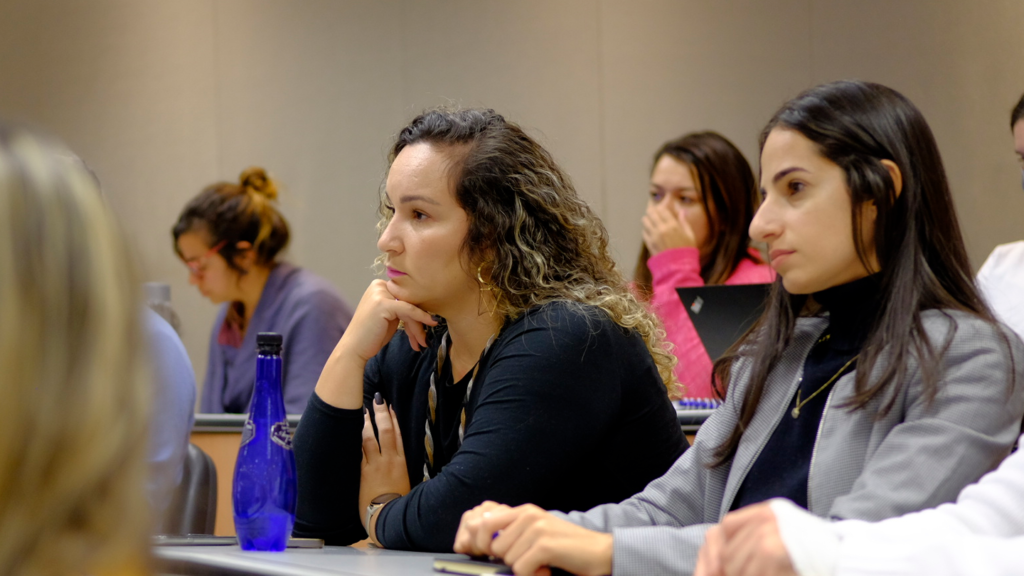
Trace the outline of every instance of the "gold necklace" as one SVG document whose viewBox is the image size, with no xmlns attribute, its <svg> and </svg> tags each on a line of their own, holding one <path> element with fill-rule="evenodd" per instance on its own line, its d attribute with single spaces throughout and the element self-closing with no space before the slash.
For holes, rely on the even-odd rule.
<svg viewBox="0 0 1024 576">
<path fill-rule="evenodd" d="M 823 391 L 837 379 L 859 356 L 859 354 L 852 358 L 821 387 L 807 398 L 801 402 L 801 390 L 798 388 L 795 406 L 791 412 L 792 417 L 795 419 L 799 417 L 801 408 Z"/>
</svg>

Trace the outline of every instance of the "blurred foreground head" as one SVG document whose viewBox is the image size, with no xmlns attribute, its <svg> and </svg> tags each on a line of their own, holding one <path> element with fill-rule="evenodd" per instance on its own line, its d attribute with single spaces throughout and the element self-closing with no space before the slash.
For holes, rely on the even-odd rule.
<svg viewBox="0 0 1024 576">
<path fill-rule="evenodd" d="M 148 504 L 145 494 L 148 394 L 143 373 L 137 284 L 132 261 L 118 227 L 100 196 L 97 181 L 80 159 L 54 140 L 24 127 L 0 123 L 0 397 L 0 572 L 6 575 L 132 572 L 144 569 L 149 527 Z"/>
</svg>

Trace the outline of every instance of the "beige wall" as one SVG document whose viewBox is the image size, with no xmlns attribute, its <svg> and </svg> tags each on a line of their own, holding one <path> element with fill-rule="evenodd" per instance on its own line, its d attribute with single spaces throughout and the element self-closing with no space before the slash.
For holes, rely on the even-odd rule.
<svg viewBox="0 0 1024 576">
<path fill-rule="evenodd" d="M 687 0 L 354 1 L 350 0 L 4 0 L 0 7 L 0 115 L 27 119 L 59 134 L 95 168 L 135 244 L 149 279 L 170 282 L 183 325 L 183 337 L 201 379 L 214 308 L 187 285 L 185 270 L 170 250 L 169 229 L 182 205 L 205 184 L 234 177 L 249 164 L 265 165 L 286 187 L 281 202 L 295 233 L 290 259 L 332 280 L 353 303 L 372 277 L 369 266 L 375 254 L 375 203 L 390 137 L 423 107 L 446 103 L 493 107 L 524 125 L 550 148 L 608 224 L 618 262 L 631 269 L 640 241 L 639 228 L 651 152 L 664 140 L 690 130 L 712 128 L 729 136 L 755 161 L 757 132 L 777 106 L 804 87 L 850 76 L 890 84 L 917 102 L 931 122 L 945 157 L 975 267 L 995 244 L 1023 237 L 1024 196 L 1010 146 L 1007 112 L 1024 87 L 1024 4 L 1017 0 L 962 2 L 954 0 Z"/>
</svg>

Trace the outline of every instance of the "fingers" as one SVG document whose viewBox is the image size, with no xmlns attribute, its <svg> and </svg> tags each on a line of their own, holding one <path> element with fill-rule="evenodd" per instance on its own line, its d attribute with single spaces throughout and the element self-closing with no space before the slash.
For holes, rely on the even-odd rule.
<svg viewBox="0 0 1024 576">
<path fill-rule="evenodd" d="M 377 439 L 381 454 L 385 453 L 389 454 L 393 453 L 395 448 L 395 430 L 388 407 L 378 392 L 372 404 L 374 414 L 374 419 L 377 429 Z"/>
<path fill-rule="evenodd" d="M 788 553 L 782 540 L 774 513 L 768 504 L 760 504 L 742 509 L 729 515 L 723 520 L 722 526 L 726 541 L 720 560 L 725 574 L 742 576 L 750 574 L 781 575 L 790 575 L 794 573 Z"/>
<path fill-rule="evenodd" d="M 641 232 L 643 244 L 644 243 L 651 255 L 655 254 L 656 252 L 652 237 L 645 227 Z"/>
<path fill-rule="evenodd" d="M 697 563 L 694 570 L 693 576 L 711 576 L 708 566 L 706 547 L 702 546 L 698 553 Z"/>
<path fill-rule="evenodd" d="M 611 570 L 613 540 L 611 534 L 594 532 L 555 517 L 538 507 L 529 504 L 513 508 L 491 502 L 486 502 L 464 514 L 456 535 L 454 551 L 474 555 L 491 555 L 503 558 L 516 574 L 533 576 L 551 573 L 550 566 L 556 566 L 574 573 L 591 575 L 608 574 Z"/>
<path fill-rule="evenodd" d="M 558 521 L 544 510 L 532 505 L 524 505 L 510 510 L 515 513 L 514 518 L 509 518 L 510 522 L 501 528 L 495 528 L 493 533 L 497 533 L 490 545 L 491 549 L 495 555 L 505 558 L 510 565 L 529 549 L 533 543 L 546 529 L 549 523 Z M 495 522 L 504 521 L 506 518 L 496 517 Z"/>
<path fill-rule="evenodd" d="M 390 414 L 391 420 L 394 432 L 395 442 L 395 449 L 397 454 L 405 455 L 404 445 L 396 414 L 392 406 L 388 407 Z"/>
<path fill-rule="evenodd" d="M 517 575 L 526 575 L 535 576 L 542 573 L 543 569 L 547 569 L 550 575 L 550 568 L 549 566 L 552 562 L 552 551 L 545 541 L 535 541 L 534 539 L 526 549 L 513 560 L 505 559 L 506 564 L 513 568 L 513 572 Z"/>
<path fill-rule="evenodd" d="M 655 232 L 657 228 L 657 222 L 649 214 L 642 217 L 642 230 L 644 233 L 651 234 Z"/>
<path fill-rule="evenodd" d="M 752 542 L 751 535 L 761 521 L 758 505 L 743 508 L 726 516 L 718 527 L 720 532 L 721 548 L 728 551 L 723 559 L 720 554 L 718 559 L 723 573 L 731 576 L 744 573 L 750 561 L 751 550 L 749 546 Z"/>
<path fill-rule="evenodd" d="M 676 212 L 672 215 L 686 236 L 693 237 L 694 233 L 691 225 L 686 217 L 686 213 L 684 208 L 680 206 L 674 211 Z"/>
<path fill-rule="evenodd" d="M 379 303 L 394 305 L 395 315 L 388 318 L 415 322 L 431 326 L 438 324 L 433 319 L 431 315 L 414 304 L 400 300 L 387 289 L 387 282 L 377 279 L 370 285 L 373 292 L 372 300 Z"/>
<path fill-rule="evenodd" d="M 706 534 L 705 544 L 701 548 L 699 552 L 698 563 L 694 576 L 723 576 L 720 559 L 724 545 L 724 537 L 720 526 L 716 525 L 708 530 Z"/>
<path fill-rule="evenodd" d="M 413 349 L 418 350 L 426 346 L 426 333 L 425 326 L 434 326 L 438 323 L 424 310 L 411 303 L 399 300 L 387 289 L 387 283 L 379 279 L 373 281 L 362 297 L 347 331 L 365 333 L 357 347 L 366 360 L 389 341 L 401 323 L 405 323 L 405 329 Z"/>
<path fill-rule="evenodd" d="M 436 326 L 437 322 L 429 313 L 412 304 L 397 300 L 392 300 L 385 305 L 393 315 L 388 317 L 390 321 L 397 320 L 401 322 L 405 333 L 413 350 L 420 351 L 427 347 L 427 341 L 426 326 Z"/>
<path fill-rule="evenodd" d="M 679 202 L 674 200 L 666 200 L 659 203 L 648 205 L 647 210 L 642 219 L 642 235 L 649 252 L 654 255 L 668 249 L 690 246 L 694 245 L 692 228 L 686 226 L 684 215 L 677 213 Z"/>
<path fill-rule="evenodd" d="M 426 327 L 420 322 L 406 320 L 403 324 L 404 330 L 409 340 L 410 344 L 414 350 L 419 351 L 427 346 L 426 335 Z"/>
<path fill-rule="evenodd" d="M 508 507 L 492 501 L 486 501 L 463 514 L 456 536 L 454 547 L 455 552 L 473 555 L 490 555 L 490 544 L 494 531 L 485 526 L 485 520 L 490 521 L 490 512 L 501 509 L 509 510 Z M 486 538 L 479 537 L 482 533 Z"/>
<path fill-rule="evenodd" d="M 511 508 L 505 505 L 497 505 L 481 512 L 477 529 L 473 538 L 473 546 L 486 552 L 486 554 L 498 556 L 503 555 L 494 546 L 494 542 L 512 524 L 520 518 L 524 512 L 522 507 Z"/>
<path fill-rule="evenodd" d="M 380 393 L 376 393 L 372 404 L 377 431 L 375 436 L 368 410 L 364 410 L 364 424 L 362 432 L 362 444 L 364 455 L 364 462 L 369 462 L 382 455 L 404 455 L 404 446 L 401 436 L 396 414 L 392 408 L 386 404 Z"/>
<path fill-rule="evenodd" d="M 672 217 L 671 206 L 675 204 L 674 200 L 670 198 L 667 198 L 657 202 L 649 202 L 645 212 L 645 216 L 649 217 L 653 223 L 661 223 Z"/>
<path fill-rule="evenodd" d="M 726 548 L 728 552 L 721 561 L 724 573 L 730 576 L 748 574 L 755 565 L 761 563 L 754 557 L 759 543 L 756 530 L 746 527 L 728 538 Z M 767 572 L 767 565 L 757 572 Z"/>
<path fill-rule="evenodd" d="M 423 325 L 435 326 L 437 323 L 429 313 L 411 303 L 398 300 L 392 300 L 388 302 L 393 306 L 395 318 L 406 322 L 419 323 L 421 330 Z"/>
<path fill-rule="evenodd" d="M 364 409 L 364 424 L 362 432 L 362 448 L 364 457 L 363 461 L 364 465 L 374 458 L 379 457 L 380 453 L 380 449 L 374 433 L 368 410 Z"/>
<path fill-rule="evenodd" d="M 731 512 L 724 517 L 720 525 L 726 539 L 730 538 L 738 532 L 751 524 L 769 522 L 775 522 L 775 517 L 768 503 L 760 503 L 744 507 L 736 511 Z"/>
<path fill-rule="evenodd" d="M 596 576 L 610 573 L 612 569 L 613 539 L 611 534 L 591 531 L 554 516 L 536 507 L 532 507 L 520 515 L 518 519 L 501 532 L 492 545 L 494 552 L 502 557 L 515 573 L 521 575 L 532 575 L 543 572 L 546 567 L 558 567 L 575 574 Z M 503 551 L 506 539 L 516 539 L 508 549 Z"/>
<path fill-rule="evenodd" d="M 415 351 L 418 352 L 422 351 L 426 346 L 421 344 L 414 334 L 410 330 L 405 330 L 405 333 L 409 342 L 410 347 Z"/>
</svg>

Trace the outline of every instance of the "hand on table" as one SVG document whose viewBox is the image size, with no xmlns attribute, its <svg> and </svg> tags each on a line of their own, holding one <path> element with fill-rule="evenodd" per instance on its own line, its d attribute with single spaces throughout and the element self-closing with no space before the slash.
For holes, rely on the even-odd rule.
<svg viewBox="0 0 1024 576">
<path fill-rule="evenodd" d="M 642 238 L 652 256 L 668 249 L 686 247 L 697 247 L 697 241 L 691 226 L 684 216 L 678 202 L 670 198 L 657 203 L 649 203 L 645 214 L 642 219 Z"/>
<path fill-rule="evenodd" d="M 769 504 L 763 503 L 743 508 L 727 515 L 720 524 L 713 527 L 707 532 L 705 544 L 700 550 L 695 576 L 797 576 L 781 537 L 776 518 Z"/>
<path fill-rule="evenodd" d="M 500 558 L 519 576 L 534 576 L 549 575 L 551 565 L 573 573 L 588 576 L 610 574 L 612 566 L 612 535 L 588 530 L 555 516 L 532 504 L 512 508 L 492 502 L 486 502 L 464 514 L 455 539 L 454 551 L 474 555 L 488 555 Z"/>
<path fill-rule="evenodd" d="M 377 436 L 375 437 L 368 411 L 364 416 L 364 426 L 362 436 L 363 461 L 361 471 L 359 501 L 359 518 L 365 518 L 366 510 L 373 499 L 380 495 L 389 493 L 408 494 L 410 490 L 410 482 L 407 469 L 403 443 L 396 415 L 393 410 L 381 400 L 379 404 L 376 400 L 373 405 L 374 417 L 377 427 Z"/>
</svg>

